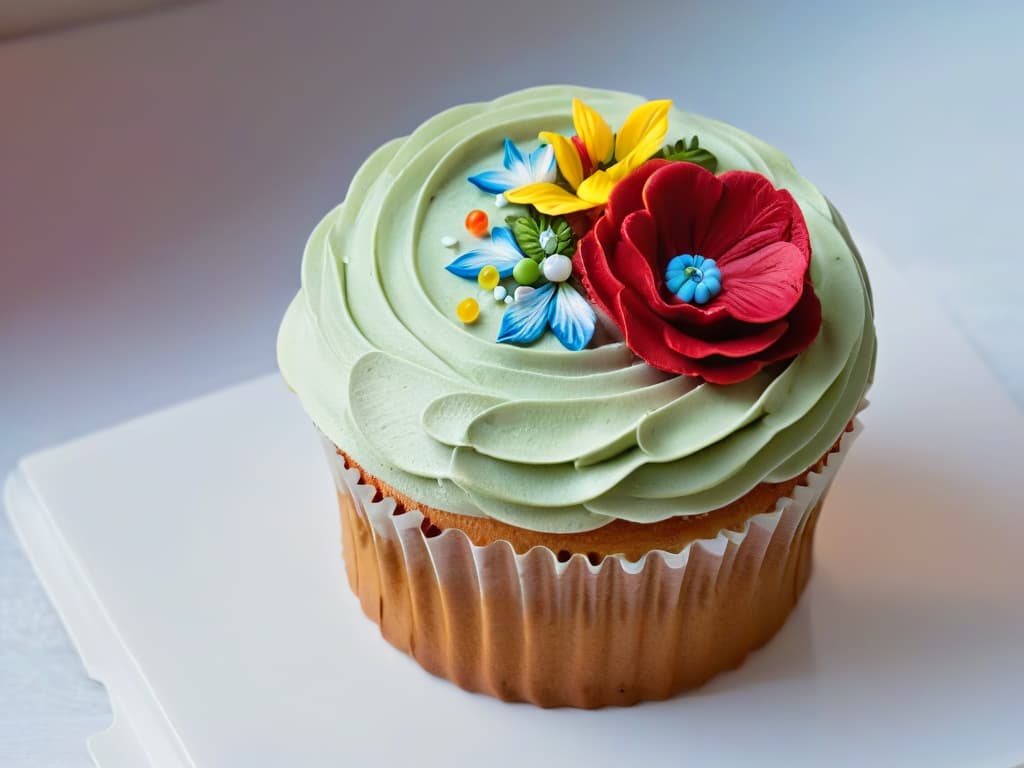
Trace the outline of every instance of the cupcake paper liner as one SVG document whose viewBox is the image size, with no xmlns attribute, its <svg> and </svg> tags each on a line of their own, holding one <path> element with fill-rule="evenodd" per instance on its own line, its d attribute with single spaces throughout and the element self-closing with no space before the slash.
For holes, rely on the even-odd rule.
<svg viewBox="0 0 1024 768">
<path fill-rule="evenodd" d="M 862 427 L 857 419 L 820 471 L 812 471 L 790 496 L 778 498 L 773 510 L 752 516 L 741 531 L 723 530 L 714 538 L 697 540 L 678 552 L 655 550 L 634 561 L 613 554 L 594 565 L 581 553 L 561 562 L 553 550 L 538 546 L 520 555 L 503 539 L 481 546 L 453 527 L 429 537 L 423 530 L 424 515 L 415 509 L 396 514 L 396 501 L 388 496 L 374 501 L 377 494 L 326 440 L 341 507 L 343 547 L 347 578 L 366 615 L 379 624 L 383 637 L 430 671 L 472 691 L 543 706 L 602 707 L 665 698 L 742 663 L 748 653 L 766 642 L 783 624 L 809 577 L 813 531 L 821 505 L 835 474 Z"/>
</svg>

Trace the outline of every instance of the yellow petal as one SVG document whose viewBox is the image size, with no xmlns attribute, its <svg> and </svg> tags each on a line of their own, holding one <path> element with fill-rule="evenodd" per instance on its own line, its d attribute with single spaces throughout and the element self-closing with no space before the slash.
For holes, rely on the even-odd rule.
<svg viewBox="0 0 1024 768">
<path fill-rule="evenodd" d="M 620 181 L 634 169 L 625 161 L 621 161 L 609 167 L 606 172 L 610 179 L 614 182 Z M 627 156 L 627 160 L 630 160 L 629 156 Z"/>
<path fill-rule="evenodd" d="M 614 178 L 607 171 L 599 170 L 584 180 L 577 190 L 578 196 L 592 205 L 590 207 L 606 204 L 608 200 L 612 190 L 619 179 Z"/>
<path fill-rule="evenodd" d="M 628 117 L 616 137 L 615 158 L 621 161 L 638 149 L 650 150 L 640 162 L 649 158 L 660 146 L 668 130 L 668 113 L 672 103 L 669 99 L 648 102 L 634 109 Z"/>
<path fill-rule="evenodd" d="M 591 162 L 596 166 L 605 162 L 611 158 L 613 150 L 614 138 L 611 128 L 601 115 L 577 98 L 573 98 L 573 121 L 577 134 L 582 140 L 587 149 Z"/>
<path fill-rule="evenodd" d="M 651 157 L 660 146 L 660 141 L 639 145 L 623 159 L 608 168 L 606 172 L 611 180 L 617 183 Z M 578 194 L 583 194 L 578 189 Z"/>
<path fill-rule="evenodd" d="M 609 176 L 616 182 L 622 179 L 653 156 L 661 146 L 664 137 L 656 134 L 651 134 L 635 147 L 623 158 L 607 169 Z"/>
<path fill-rule="evenodd" d="M 503 193 L 507 201 L 515 204 L 532 205 L 542 213 L 550 215 L 559 215 L 588 209 L 594 207 L 592 203 L 585 201 L 556 184 L 548 183 L 535 183 Z"/>
<path fill-rule="evenodd" d="M 562 175 L 575 190 L 583 179 L 583 173 L 582 162 L 576 149 L 571 140 L 559 134 L 550 132 L 540 132 L 539 137 L 540 141 L 550 144 L 553 148 L 558 166 Z"/>
</svg>

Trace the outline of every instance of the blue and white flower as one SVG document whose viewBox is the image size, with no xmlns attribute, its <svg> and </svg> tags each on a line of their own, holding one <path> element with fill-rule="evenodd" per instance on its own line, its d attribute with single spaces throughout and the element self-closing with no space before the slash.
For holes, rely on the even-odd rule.
<svg viewBox="0 0 1024 768">
<path fill-rule="evenodd" d="M 526 344 L 535 341 L 548 327 L 564 346 L 571 351 L 580 351 L 590 342 L 596 327 L 596 315 L 590 304 L 567 282 L 545 284 L 508 306 L 504 313 L 497 342 Z"/>
<path fill-rule="evenodd" d="M 472 176 L 468 180 L 483 191 L 495 195 L 535 183 L 553 183 L 557 176 L 556 160 L 553 146 L 544 143 L 527 156 L 507 137 L 504 143 L 503 169 L 491 170 Z"/>
<path fill-rule="evenodd" d="M 498 269 L 501 278 L 510 277 L 516 264 L 526 257 L 519 247 L 511 230 L 507 227 L 498 226 L 492 228 L 490 239 L 481 242 L 477 248 L 459 256 L 445 268 L 459 277 L 475 280 L 483 266 L 492 265 Z"/>
</svg>

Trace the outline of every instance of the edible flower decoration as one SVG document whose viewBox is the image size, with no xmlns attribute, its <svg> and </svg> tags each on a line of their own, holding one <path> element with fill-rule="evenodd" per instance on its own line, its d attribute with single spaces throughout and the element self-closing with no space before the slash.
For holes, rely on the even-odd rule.
<svg viewBox="0 0 1024 768">
<path fill-rule="evenodd" d="M 774 219 L 761 217 L 758 206 L 774 204 L 763 188 L 779 195 L 764 177 L 729 197 L 707 182 L 676 200 L 672 183 L 657 181 L 659 212 L 681 227 L 695 215 L 717 217 L 717 207 L 743 206 L 743 194 L 760 195 L 744 212 L 751 235 L 732 236 L 715 221 L 715 233 L 728 241 L 674 239 L 668 253 L 657 239 L 644 185 L 661 166 L 684 166 L 713 180 L 718 159 L 693 136 L 665 144 L 671 100 L 651 101 L 634 108 L 616 134 L 598 112 L 577 98 L 571 102 L 575 134 L 572 138 L 542 130 L 539 145 L 529 154 L 506 137 L 501 168 L 475 174 L 467 179 L 482 192 L 496 195 L 494 205 L 520 204 L 526 208 L 492 229 L 487 213 L 477 207 L 467 213 L 463 225 L 475 244 L 446 265 L 449 273 L 476 282 L 479 292 L 459 300 L 453 314 L 466 326 L 492 315 L 490 297 L 503 313 L 497 338 L 500 343 L 530 344 L 549 329 L 568 350 L 581 350 L 591 342 L 596 328 L 595 306 L 605 311 L 623 331 L 627 343 L 637 355 L 665 371 L 704 376 L 709 381 L 741 380 L 769 362 L 795 353 L 812 323 L 815 333 L 821 316 L 812 288 L 803 289 L 810 249 L 802 219 L 786 232 L 800 256 L 793 261 L 803 272 L 796 291 L 757 309 L 770 290 L 758 282 L 761 256 L 751 257 L 743 248 L 753 251 L 768 247 L 759 240 Z M 761 283 L 792 278 L 789 266 Z M 440 239 L 444 248 L 457 248 L 460 241 L 448 234 Z M 648 240 L 631 241 L 633 229 L 648 236 Z M 635 213 L 639 224 L 626 218 Z"/>
<path fill-rule="evenodd" d="M 511 229 L 499 226 L 492 229 L 490 239 L 483 239 L 476 248 L 459 256 L 445 267 L 448 271 L 460 277 L 476 280 L 480 271 L 485 267 L 490 265 L 496 268 L 501 279 L 510 277 L 517 264 L 526 257 L 519 247 Z"/>
<path fill-rule="evenodd" d="M 811 344 L 820 329 L 821 307 L 809 277 L 811 246 L 805 219 L 790 193 L 775 188 L 763 174 L 732 170 L 717 176 L 697 164 L 653 159 L 640 167 L 613 188 L 604 214 L 580 242 L 573 265 L 591 299 L 622 332 L 627 346 L 648 364 L 666 372 L 696 376 L 718 385 L 746 380 L 771 363 L 791 358 Z"/>
<path fill-rule="evenodd" d="M 469 181 L 483 191 L 492 194 L 501 194 L 511 189 L 541 183 L 550 183 L 556 181 L 557 175 L 554 148 L 548 144 L 543 144 L 527 156 L 507 137 L 504 143 L 503 169 L 489 170 L 468 178 Z"/>
<path fill-rule="evenodd" d="M 498 335 L 497 342 L 527 344 L 536 340 L 549 328 L 566 348 L 575 351 L 582 349 L 590 342 L 596 327 L 596 315 L 592 307 L 570 282 L 573 269 L 571 257 L 577 243 L 568 222 L 561 218 L 529 214 L 508 219 L 509 227 L 498 226 L 491 229 L 489 239 L 484 235 L 476 247 L 453 260 L 446 268 L 455 275 L 476 281 L 481 289 L 491 292 L 495 300 L 507 304 Z M 480 317 L 479 301 L 469 296 L 456 307 L 456 315 L 463 323 L 472 324 Z M 511 289 L 500 282 L 511 277 L 517 285 Z"/>
<path fill-rule="evenodd" d="M 573 102 L 572 113 L 576 134 L 571 139 L 553 132 L 540 132 L 540 140 L 552 148 L 560 172 L 571 191 L 551 180 L 540 180 L 504 191 L 507 202 L 533 206 L 543 214 L 558 215 L 587 210 L 606 204 L 615 185 L 659 151 L 668 129 L 668 113 L 672 102 L 668 100 L 650 101 L 634 109 L 616 135 L 600 114 L 576 98 Z"/>
<path fill-rule="evenodd" d="M 596 316 L 592 307 L 567 280 L 571 269 L 568 258 L 559 254 L 546 258 L 545 263 L 558 264 L 563 279 L 549 282 L 521 297 L 508 306 L 503 316 L 498 338 L 498 342 L 529 343 L 535 341 L 548 327 L 566 348 L 572 351 L 580 351 L 590 342 L 596 328 Z"/>
</svg>

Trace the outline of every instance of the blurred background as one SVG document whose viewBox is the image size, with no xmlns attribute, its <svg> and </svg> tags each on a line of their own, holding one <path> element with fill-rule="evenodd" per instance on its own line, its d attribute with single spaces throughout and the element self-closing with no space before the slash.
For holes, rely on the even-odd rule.
<svg viewBox="0 0 1024 768">
<path fill-rule="evenodd" d="M 1024 405 L 1024 257 L 1021 252 L 1024 4 L 1017 2 L 703 2 L 518 0 L 499 4 L 461 0 L 342 2 L 41 1 L 4 3 L 0 20 L 0 477 L 25 453 L 272 370 L 276 325 L 298 286 L 298 265 L 305 237 L 320 217 L 341 199 L 356 167 L 380 142 L 405 133 L 444 107 L 542 83 L 567 82 L 632 91 L 739 125 L 783 149 L 843 212 L 859 241 L 882 250 L 905 276 L 907 289 L 929 296 L 955 321 L 1018 404 Z M 110 722 L 103 689 L 89 681 L 4 520 L 0 518 L 0 765 L 89 765 L 82 739 Z M 943 338 L 921 338 L 941 353 Z"/>
</svg>

